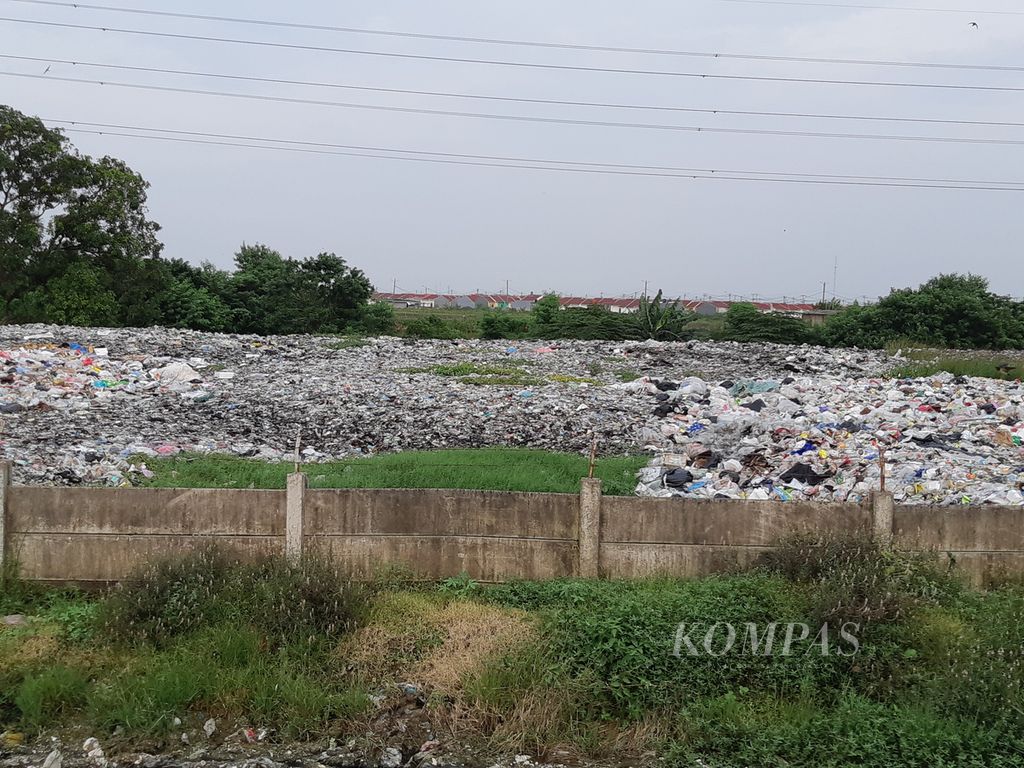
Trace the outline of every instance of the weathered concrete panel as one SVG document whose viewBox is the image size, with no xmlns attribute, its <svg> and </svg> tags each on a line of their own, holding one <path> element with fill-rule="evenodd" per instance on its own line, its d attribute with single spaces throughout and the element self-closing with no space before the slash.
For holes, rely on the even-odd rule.
<svg viewBox="0 0 1024 768">
<path fill-rule="evenodd" d="M 14 486 L 9 493 L 9 525 L 14 536 L 23 533 L 138 534 L 198 534 L 283 535 L 285 519 L 285 492 L 276 490 L 206 489 L 66 488 Z"/>
<path fill-rule="evenodd" d="M 776 502 L 606 497 L 602 500 L 602 542 L 767 546 L 776 542 L 780 536 L 803 530 L 839 533 L 871 528 L 870 508 L 852 504 L 819 504 L 807 502 Z"/>
<path fill-rule="evenodd" d="M 575 543 L 547 540 L 453 536 L 420 537 L 412 536 L 318 536 L 309 541 L 310 550 L 326 553 L 354 579 L 369 578 L 383 566 L 400 564 L 409 567 L 419 578 L 440 579 L 458 575 L 464 571 L 478 581 L 497 582 L 518 579 L 536 580 L 572 576 L 578 551 Z"/>
<path fill-rule="evenodd" d="M 81 582 L 107 582 L 123 580 L 145 564 L 161 559 L 188 553 L 202 546 L 213 542 L 246 556 L 281 554 L 283 550 L 283 538 L 264 536 L 241 537 L 233 536 L 193 536 L 136 534 L 124 535 L 108 535 L 78 533 L 66 534 L 30 534 L 17 536 L 14 541 L 14 550 L 24 577 L 31 580 Z"/>
<path fill-rule="evenodd" d="M 1003 584 L 1009 580 L 1019 581 L 1024 572 L 1024 552 L 946 552 L 941 555 L 941 561 L 945 564 L 952 558 L 957 571 L 965 575 L 970 583 L 979 587 L 986 587 Z"/>
<path fill-rule="evenodd" d="M 977 552 L 1002 551 L 1024 551 L 1024 512 L 1021 508 L 988 506 L 971 507 L 899 506 L 895 508 L 893 525 L 896 545 L 918 549 L 936 549 L 944 551 Z"/>
<path fill-rule="evenodd" d="M 579 495 L 448 490 L 347 490 L 311 490 L 306 492 L 307 535 L 330 534 L 356 535 L 381 534 L 491 536 L 575 540 L 579 500 Z"/>
<path fill-rule="evenodd" d="M 602 575 L 607 578 L 629 579 L 657 576 L 690 577 L 733 571 L 752 566 L 762 552 L 768 551 L 769 547 L 741 547 L 682 544 L 622 543 L 608 543 L 601 546 Z"/>
</svg>

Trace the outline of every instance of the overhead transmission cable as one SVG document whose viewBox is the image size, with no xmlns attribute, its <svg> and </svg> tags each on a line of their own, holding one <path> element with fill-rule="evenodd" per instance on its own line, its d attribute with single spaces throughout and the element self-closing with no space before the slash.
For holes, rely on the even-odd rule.
<svg viewBox="0 0 1024 768">
<path fill-rule="evenodd" d="M 854 59 L 679 50 L 673 49 L 565 43 L 385 30 L 361 27 L 340 26 L 169 11 L 50 0 L 6 0 L 29 5 L 99 11 L 155 17 L 184 19 L 280 28 L 425 40 L 577 51 L 622 53 L 681 57 L 851 65 L 996 71 L 1024 71 L 1024 66 L 1013 66 L 932 62 L 914 62 L 864 59 Z"/>
<path fill-rule="evenodd" d="M 345 144 L 304 140 L 281 139 L 255 136 L 127 125 L 123 124 L 44 118 L 44 122 L 93 128 L 156 132 L 194 137 L 212 138 L 263 142 L 324 148 L 437 156 L 479 160 L 553 164 L 639 170 L 658 170 L 688 173 L 707 173 L 752 174 L 768 176 L 794 176 L 801 177 L 891 181 L 1024 186 L 1024 181 L 963 180 L 959 179 L 888 176 L 861 176 L 849 174 L 823 174 L 696 168 L 673 166 L 554 160 L 515 156 L 474 154 L 417 150 L 389 147 Z"/>
<path fill-rule="evenodd" d="M 828 2 L 815 2 L 811 0 L 717 0 L 721 2 L 739 3 L 750 5 L 765 5 L 825 8 L 917 12 L 945 13 L 979 15 L 993 15 L 1024 16 L 1024 11 L 985 9 L 944 8 L 940 7 L 887 6 L 862 3 Z"/>
<path fill-rule="evenodd" d="M 984 85 L 816 78 L 785 76 L 765 76 L 605 67 L 531 62 L 495 59 L 418 54 L 323 46 L 144 30 L 5 17 L 0 17 L 1 22 L 152 37 L 320 52 L 326 52 L 410 60 L 473 64 L 543 70 L 589 72 L 737 81 L 769 82 L 955 90 L 989 92 L 1023 92 L 1024 87 Z"/>
<path fill-rule="evenodd" d="M 147 134 L 103 129 L 69 128 L 67 132 L 205 145 L 238 147 L 265 150 L 418 162 L 451 165 L 623 176 L 809 184 L 818 184 L 863 187 L 888 187 L 986 191 L 1024 192 L 1024 183 L 933 179 L 901 180 L 897 177 L 843 177 L 836 174 L 785 174 L 773 172 L 676 168 L 668 166 L 632 166 L 623 164 L 591 163 L 420 151 L 400 149 L 351 146 L 353 151 L 326 148 L 347 146 L 251 137 L 238 137 L 239 141 L 225 141 L 216 137 L 231 135 L 186 131 L 124 127 L 128 130 L 152 132 Z M 77 125 L 77 121 L 50 121 Z M 102 125 L 93 123 L 82 123 L 86 125 Z"/>
<path fill-rule="evenodd" d="M 837 114 L 746 110 L 688 107 L 533 98 L 368 86 L 328 82 L 219 73 L 201 71 L 91 62 L 54 58 L 0 54 L 0 59 L 4 59 L 81 67 L 241 81 L 382 93 L 451 98 L 497 102 L 599 108 L 744 116 L 802 118 L 883 122 L 1002 127 L 1024 127 L 1024 122 L 996 121 Z"/>
<path fill-rule="evenodd" d="M 834 133 L 817 131 L 689 126 L 546 117 L 527 115 L 513 115 L 381 105 L 375 105 L 256 94 L 97 80 L 40 74 L 0 71 L 0 76 L 146 90 L 157 92 L 191 94 L 250 100 L 415 114 L 553 124 L 674 131 L 679 132 L 849 139 L 907 141 L 933 143 L 956 143 L 990 145 L 1024 145 L 1024 140 L 963 137 L 912 136 L 893 134 Z"/>
</svg>

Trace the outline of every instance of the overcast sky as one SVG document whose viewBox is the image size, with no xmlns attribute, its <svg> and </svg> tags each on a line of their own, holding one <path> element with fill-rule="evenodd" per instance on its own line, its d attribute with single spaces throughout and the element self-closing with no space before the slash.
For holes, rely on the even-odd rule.
<svg viewBox="0 0 1024 768">
<path fill-rule="evenodd" d="M 261 242 L 295 258 L 332 250 L 366 271 L 379 289 L 483 291 L 555 291 L 578 294 L 630 295 L 649 285 L 672 295 L 819 296 L 838 259 L 838 296 L 851 299 L 916 284 L 942 271 L 972 271 L 989 277 L 996 291 L 1021 295 L 1024 192 L 837 186 L 496 169 L 191 144 L 69 133 L 83 152 L 121 157 L 150 182 L 150 215 L 163 226 L 164 255 L 228 267 L 239 244 Z M 38 117 L 338 144 L 556 160 L 769 172 L 1024 182 L 1024 146 L 687 132 L 411 114 L 128 89 L 1 76 L 0 101 Z M 1016 0 L 856 0 L 865 4 L 1005 10 L 1009 14 L 918 12 L 702 0 L 588 0 L 299 2 L 164 0 L 105 0 L 108 5 L 435 34 L 728 53 L 1024 66 L 1024 10 Z M 548 70 L 267 48 L 26 25 L 0 21 L 0 53 L 341 84 L 548 99 L 718 109 L 1024 122 L 1024 93 L 721 80 L 631 74 Z M 1024 73 L 734 60 L 546 49 L 297 30 L 36 6 L 0 0 L 0 16 L 381 51 L 614 68 L 768 76 L 1024 87 Z M 92 69 L 53 63 L 48 75 L 418 108 L 669 125 L 1024 140 L 1022 128 L 717 115 L 491 102 Z M 42 74 L 47 65 L 0 59 L 0 71 Z"/>
</svg>

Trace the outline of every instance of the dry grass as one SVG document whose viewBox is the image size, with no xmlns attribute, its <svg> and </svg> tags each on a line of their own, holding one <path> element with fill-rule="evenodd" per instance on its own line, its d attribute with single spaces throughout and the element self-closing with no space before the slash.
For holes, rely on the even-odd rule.
<svg viewBox="0 0 1024 768">
<path fill-rule="evenodd" d="M 53 661 L 60 656 L 60 640 L 55 632 L 42 633 L 22 630 L 0 630 L 0 672 L 19 668 L 32 667 Z"/>
<path fill-rule="evenodd" d="M 533 625 L 522 611 L 448 598 L 434 593 L 401 592 L 381 596 L 372 610 L 368 625 L 356 631 L 339 650 L 358 677 L 367 682 L 386 685 L 410 681 L 426 692 L 459 699 L 466 677 L 479 673 L 489 661 L 508 653 L 535 637 Z"/>
<path fill-rule="evenodd" d="M 524 612 L 466 601 L 456 601 L 445 606 L 436 616 L 437 626 L 443 630 L 443 641 L 410 671 L 411 679 L 420 684 L 427 690 L 440 692 L 447 696 L 457 696 L 461 694 L 465 680 L 480 673 L 488 662 L 505 655 L 535 639 L 535 627 Z"/>
</svg>

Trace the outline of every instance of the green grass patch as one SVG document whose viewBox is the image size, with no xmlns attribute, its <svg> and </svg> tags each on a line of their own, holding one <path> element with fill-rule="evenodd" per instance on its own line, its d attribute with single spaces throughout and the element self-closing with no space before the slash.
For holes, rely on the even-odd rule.
<svg viewBox="0 0 1024 768">
<path fill-rule="evenodd" d="M 311 488 L 443 488 L 529 492 L 579 493 L 580 478 L 588 474 L 588 458 L 582 455 L 550 452 L 538 450 L 493 448 L 478 449 L 404 452 L 350 460 L 305 465 Z M 155 476 L 144 483 L 151 487 L 283 489 L 293 465 L 219 455 L 184 455 L 144 460 Z M 645 456 L 598 458 L 594 475 L 602 479 L 604 494 L 631 496 L 636 483 L 636 472 L 647 463 Z"/>
<path fill-rule="evenodd" d="M 926 361 L 912 362 L 894 368 L 889 375 L 895 378 L 924 378 L 945 372 L 958 376 L 977 377 L 1013 381 L 1024 378 L 1024 361 L 1004 358 L 955 358 L 945 357 Z"/>
<path fill-rule="evenodd" d="M 327 343 L 327 348 L 338 351 L 348 349 L 366 347 L 369 343 L 368 339 L 358 336 L 347 336 Z"/>
<path fill-rule="evenodd" d="M 575 384 L 587 384 L 593 386 L 600 386 L 601 382 L 596 379 L 588 377 L 583 377 L 568 375 L 556 374 L 548 377 L 548 380 L 554 383 Z"/>
<path fill-rule="evenodd" d="M 495 375 L 473 376 L 463 377 L 459 379 L 460 383 L 472 386 L 493 386 L 520 387 L 540 386 L 545 383 L 542 379 L 521 373 L 506 375 Z"/>
<path fill-rule="evenodd" d="M 428 367 L 417 367 L 399 369 L 399 373 L 408 373 L 413 374 L 428 373 L 439 376 L 448 377 L 489 376 L 511 376 L 521 374 L 520 367 L 526 365 L 525 361 L 510 361 L 506 364 L 501 366 L 491 365 L 486 365 L 469 362 L 444 364 L 439 364 Z"/>
</svg>

